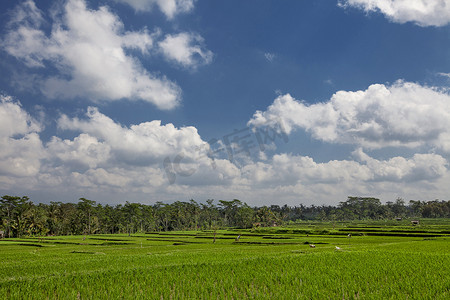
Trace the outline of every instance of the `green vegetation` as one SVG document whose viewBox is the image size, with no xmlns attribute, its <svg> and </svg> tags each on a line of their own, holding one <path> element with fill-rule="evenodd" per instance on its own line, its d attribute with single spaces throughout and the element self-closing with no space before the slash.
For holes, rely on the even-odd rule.
<svg viewBox="0 0 450 300">
<path fill-rule="evenodd" d="M 308 207 L 301 205 L 292 207 L 285 205 L 281 207 L 277 205 L 257 207 L 252 207 L 236 199 L 229 201 L 219 200 L 217 206 L 212 199 L 200 204 L 195 201 L 183 202 L 178 201 L 170 204 L 159 202 L 153 205 L 148 205 L 127 202 L 123 205 L 112 206 L 99 204 L 91 200 L 80 198 L 78 203 L 51 202 L 50 204 L 33 204 L 28 197 L 5 196 L 0 199 L 0 229 L 7 238 L 29 236 L 103 234 L 126 233 L 130 234 L 137 233 L 183 230 L 208 230 L 222 228 L 246 228 L 291 225 L 308 220 L 332 222 L 350 220 L 390 220 L 397 219 L 404 222 L 406 217 L 408 223 L 417 218 L 450 218 L 450 201 L 417 201 L 411 200 L 407 206 L 404 200 L 400 198 L 395 201 L 384 204 L 377 198 L 361 197 L 348 197 L 347 201 L 342 202 L 337 206 L 313 206 Z"/>
<path fill-rule="evenodd" d="M 132 234 L 107 234 L 11 238 L 0 240 L 0 294 L 3 299 L 258 299 L 450 299 L 450 219 L 420 219 L 420 223 L 414 226 L 407 220 L 395 221 L 374 220 L 343 222 L 299 221 L 291 225 L 280 227 L 261 227 L 250 229 L 208 230 L 159 232 Z"/>
</svg>

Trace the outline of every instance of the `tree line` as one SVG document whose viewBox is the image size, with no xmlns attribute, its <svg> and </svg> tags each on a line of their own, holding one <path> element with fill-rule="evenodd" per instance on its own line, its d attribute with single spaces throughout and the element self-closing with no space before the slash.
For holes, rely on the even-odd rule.
<svg viewBox="0 0 450 300">
<path fill-rule="evenodd" d="M 283 225 L 302 220 L 340 221 L 349 220 L 373 220 L 403 218 L 450 218 L 450 201 L 419 201 L 411 200 L 407 205 L 403 199 L 399 198 L 392 202 L 381 203 L 380 199 L 367 197 L 350 197 L 345 201 L 336 206 L 305 206 L 301 204 L 297 206 L 279 205 L 252 207 L 237 199 L 231 201 L 219 200 L 217 204 L 211 199 L 203 203 L 199 203 L 194 200 L 186 201 L 178 201 L 168 204 L 160 202 L 150 205 L 128 202 L 113 206 L 107 204 L 103 205 L 92 200 L 80 198 L 78 203 L 51 202 L 47 204 L 41 203 L 35 204 L 26 196 L 21 197 L 4 195 L 0 200 L 0 231 L 6 237 L 57 235 L 103 234 L 148 232 L 180 230 L 212 230 L 229 227 L 246 228 Z"/>
</svg>

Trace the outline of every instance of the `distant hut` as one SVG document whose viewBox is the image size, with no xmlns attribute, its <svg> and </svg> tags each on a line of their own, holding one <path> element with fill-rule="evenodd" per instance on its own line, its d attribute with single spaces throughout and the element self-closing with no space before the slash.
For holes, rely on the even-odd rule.
<svg viewBox="0 0 450 300">
<path fill-rule="evenodd" d="M 412 220 L 411 223 L 413 225 L 419 225 L 419 220 Z"/>
<path fill-rule="evenodd" d="M 395 219 L 398 221 L 402 221 L 402 219 L 403 218 L 399 217 Z"/>
</svg>

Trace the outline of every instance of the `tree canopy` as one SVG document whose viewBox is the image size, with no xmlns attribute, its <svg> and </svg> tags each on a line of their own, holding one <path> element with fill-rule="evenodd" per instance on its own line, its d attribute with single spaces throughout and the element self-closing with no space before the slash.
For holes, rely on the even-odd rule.
<svg viewBox="0 0 450 300">
<path fill-rule="evenodd" d="M 0 200 L 0 230 L 4 231 L 5 237 L 12 237 L 48 235 L 66 235 L 108 233 L 127 233 L 181 230 L 192 230 L 226 228 L 224 227 L 250 228 L 254 226 L 276 226 L 299 220 L 320 220 L 324 221 L 349 220 L 388 219 L 408 217 L 417 218 L 427 218 L 450 217 L 450 201 L 427 201 L 411 200 L 407 206 L 404 200 L 399 198 L 392 202 L 381 203 L 380 199 L 368 197 L 351 197 L 337 206 L 318 206 L 312 205 L 308 207 L 301 204 L 297 206 L 281 206 L 276 205 L 257 207 L 252 207 L 237 199 L 229 201 L 219 200 L 217 205 L 211 198 L 204 203 L 199 203 L 194 200 L 186 201 L 177 201 L 169 204 L 158 202 L 152 205 L 126 202 L 115 206 L 101 204 L 85 198 L 80 198 L 78 203 L 49 202 L 50 204 L 34 203 L 26 196 L 21 197 L 4 195 Z"/>
</svg>

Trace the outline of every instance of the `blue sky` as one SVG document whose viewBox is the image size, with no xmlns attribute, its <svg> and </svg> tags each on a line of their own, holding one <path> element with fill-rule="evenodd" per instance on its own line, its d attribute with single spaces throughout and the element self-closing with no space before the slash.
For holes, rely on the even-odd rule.
<svg viewBox="0 0 450 300">
<path fill-rule="evenodd" d="M 19 1 L 5 0 L 0 3 L 0 193 L 26 195 L 37 201 L 75 201 L 81 197 L 112 204 L 134 201 L 144 203 L 215 199 L 239 199 L 253 205 L 280 204 L 336 204 L 350 196 L 372 196 L 388 202 L 398 198 L 421 200 L 449 199 L 450 124 L 450 0 L 349 0 L 299 1 L 111 0 Z"/>
</svg>

